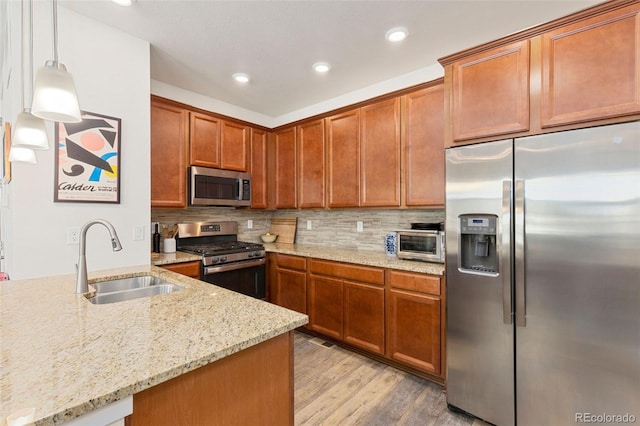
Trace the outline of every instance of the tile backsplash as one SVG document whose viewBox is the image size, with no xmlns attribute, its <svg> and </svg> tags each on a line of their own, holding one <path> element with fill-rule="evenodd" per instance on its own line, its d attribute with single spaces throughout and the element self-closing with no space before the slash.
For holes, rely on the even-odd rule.
<svg viewBox="0 0 640 426">
<path fill-rule="evenodd" d="M 357 209 L 326 210 L 322 209 L 288 210 L 269 211 L 218 207 L 198 207 L 181 210 L 167 209 L 152 209 L 151 214 L 152 221 L 172 226 L 177 223 L 204 221 L 237 221 L 239 230 L 238 239 L 248 241 L 260 241 L 259 236 L 269 230 L 271 218 L 275 216 L 294 216 L 298 218 L 295 242 L 318 246 L 348 248 L 384 252 L 384 237 L 388 232 L 410 228 L 411 222 L 443 222 L 445 217 L 444 210 L 421 210 L 417 209 L 401 210 Z M 357 231 L 357 221 L 362 221 L 362 232 Z M 248 220 L 253 221 L 253 229 L 248 229 Z M 307 229 L 307 221 L 311 222 L 311 230 Z"/>
</svg>

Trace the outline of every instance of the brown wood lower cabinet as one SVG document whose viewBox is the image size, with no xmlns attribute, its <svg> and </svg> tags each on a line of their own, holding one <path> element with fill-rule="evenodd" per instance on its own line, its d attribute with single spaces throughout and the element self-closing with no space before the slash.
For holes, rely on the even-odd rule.
<svg viewBox="0 0 640 426">
<path fill-rule="evenodd" d="M 145 390 L 133 396 L 133 414 L 126 419 L 125 424 L 129 426 L 164 426 L 185 425 L 202 426 L 231 425 L 293 425 L 293 336 L 289 332 Z"/>
<path fill-rule="evenodd" d="M 200 279 L 200 261 L 193 261 L 189 262 L 177 263 L 172 264 L 162 265 L 159 267 L 196 279 Z"/>
<path fill-rule="evenodd" d="M 430 379 L 440 384 L 444 383 L 445 369 L 445 280 L 442 276 L 344 263 L 303 257 L 269 253 L 269 274 L 272 303 L 309 314 L 308 330 L 335 341 L 347 344 L 351 349 L 360 350 L 374 358 Z"/>
<path fill-rule="evenodd" d="M 377 354 L 384 354 L 384 269 L 313 259 L 309 260 L 309 327 L 313 330 Z"/>
<path fill-rule="evenodd" d="M 271 292 L 270 301 L 275 304 L 305 314 L 307 313 L 307 260 L 303 257 L 280 254 L 270 254 L 270 267 L 274 268 L 270 273 L 270 280 L 274 281 L 270 285 Z"/>
<path fill-rule="evenodd" d="M 393 360 L 438 376 L 444 377 L 441 360 L 443 355 L 442 349 L 444 330 L 442 318 L 443 310 L 441 296 L 441 277 L 405 272 L 387 270 L 387 356 Z"/>
</svg>

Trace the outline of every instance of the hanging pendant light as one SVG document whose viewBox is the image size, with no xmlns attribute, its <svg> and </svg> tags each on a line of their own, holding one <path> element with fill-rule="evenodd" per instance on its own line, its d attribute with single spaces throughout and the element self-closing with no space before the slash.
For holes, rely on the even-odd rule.
<svg viewBox="0 0 640 426">
<path fill-rule="evenodd" d="M 33 164 L 36 164 L 37 162 L 35 151 L 29 148 L 22 147 L 16 146 L 12 146 L 10 150 L 9 157 L 9 162 L 21 162 Z"/>
<path fill-rule="evenodd" d="M 57 29 L 57 0 L 52 0 L 53 41 L 54 55 L 54 59 L 45 62 L 45 66 L 39 69 L 36 80 L 32 106 L 31 111 L 34 116 L 49 120 L 70 123 L 80 122 L 82 120 L 77 95 L 73 78 L 64 65 L 58 62 Z"/>
<path fill-rule="evenodd" d="M 22 92 L 22 100 L 23 112 L 18 115 L 13 130 L 13 134 L 11 142 L 12 147 L 21 147 L 35 149 L 48 149 L 49 147 L 45 124 L 41 118 L 36 117 L 31 114 L 28 108 L 24 108 L 24 104 L 30 100 L 31 88 L 33 80 L 33 23 L 32 0 L 29 0 L 29 63 L 28 61 L 29 74 L 28 78 L 29 84 L 25 84 L 24 28 L 22 29 L 21 38 L 21 70 Z M 22 3 L 21 15 L 24 16 L 24 12 L 25 2 Z M 27 85 L 29 88 L 29 95 L 25 91 Z"/>
</svg>

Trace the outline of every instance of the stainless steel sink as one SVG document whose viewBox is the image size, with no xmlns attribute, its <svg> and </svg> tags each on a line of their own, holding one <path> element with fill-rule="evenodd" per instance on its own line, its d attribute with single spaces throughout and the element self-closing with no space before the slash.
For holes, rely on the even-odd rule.
<svg viewBox="0 0 640 426">
<path fill-rule="evenodd" d="M 117 279 L 93 283 L 91 286 L 95 288 L 97 293 L 105 293 L 154 286 L 161 284 L 171 284 L 166 281 L 158 277 L 150 275 L 140 276 Z"/>
<path fill-rule="evenodd" d="M 92 304 L 105 304 L 118 302 L 157 295 L 166 294 L 182 290 L 184 287 L 172 284 L 158 277 L 148 275 L 146 276 L 133 277 L 93 283 L 92 285 L 96 290 L 96 295 L 87 298 Z"/>
</svg>

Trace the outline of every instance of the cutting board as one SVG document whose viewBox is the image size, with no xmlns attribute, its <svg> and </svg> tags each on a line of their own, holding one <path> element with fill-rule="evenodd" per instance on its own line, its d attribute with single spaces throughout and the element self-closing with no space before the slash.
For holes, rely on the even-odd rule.
<svg viewBox="0 0 640 426">
<path fill-rule="evenodd" d="M 292 244 L 295 242 L 295 238 L 297 226 L 297 217 L 274 217 L 271 221 L 270 233 L 278 235 L 276 242 L 279 243 L 288 243 Z"/>
</svg>

